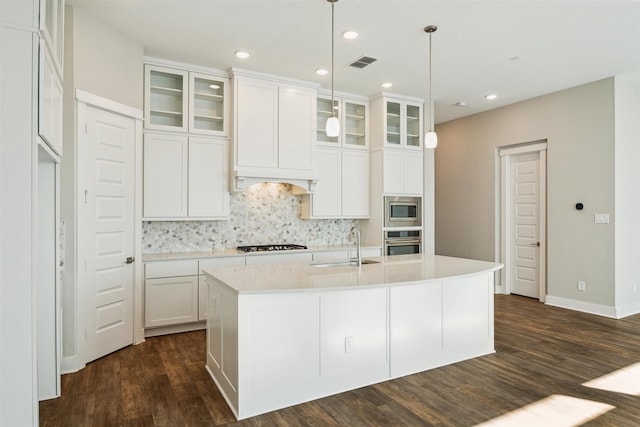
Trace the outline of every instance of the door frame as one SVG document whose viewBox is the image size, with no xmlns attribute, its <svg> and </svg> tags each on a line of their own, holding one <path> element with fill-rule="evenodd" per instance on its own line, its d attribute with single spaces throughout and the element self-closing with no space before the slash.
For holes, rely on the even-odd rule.
<svg viewBox="0 0 640 427">
<path fill-rule="evenodd" d="M 511 249 L 512 235 L 511 230 L 512 220 L 511 197 L 511 156 L 528 153 L 540 153 L 538 174 L 539 178 L 539 239 L 540 243 L 539 254 L 539 302 L 546 302 L 546 267 L 547 259 L 546 226 L 546 163 L 547 141 L 543 140 L 528 143 L 496 147 L 496 176 L 500 178 L 496 180 L 496 234 L 496 256 L 505 266 L 500 272 L 496 293 L 511 294 L 511 280 L 512 266 L 510 262 L 512 256 Z"/>
<path fill-rule="evenodd" d="M 78 147 L 84 136 L 84 124 L 86 120 L 86 106 L 103 110 L 113 114 L 119 115 L 134 119 L 134 165 L 134 213 L 133 242 L 135 262 L 134 261 L 133 294 L 133 343 L 138 344 L 144 341 L 143 296 L 143 272 L 141 240 L 142 236 L 142 170 L 141 166 L 142 152 L 142 145 L 143 111 L 78 89 L 75 89 L 76 133 L 75 156 L 78 160 Z M 76 339 L 78 356 L 76 370 L 83 368 L 87 362 L 87 350 L 84 345 L 85 317 L 85 305 L 86 296 L 82 288 L 77 284 L 84 273 L 81 269 L 77 258 L 76 263 L 76 303 L 75 309 L 76 325 Z M 75 239 L 76 245 L 80 238 L 77 225 L 80 213 L 78 208 L 80 196 L 78 187 L 75 191 L 76 203 L 76 235 Z M 79 176 L 76 181 L 76 187 L 80 180 Z"/>
</svg>

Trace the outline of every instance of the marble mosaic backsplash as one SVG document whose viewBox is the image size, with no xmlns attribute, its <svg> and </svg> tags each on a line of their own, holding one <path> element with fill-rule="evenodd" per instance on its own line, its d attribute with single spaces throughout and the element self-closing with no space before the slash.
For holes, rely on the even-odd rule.
<svg viewBox="0 0 640 427">
<path fill-rule="evenodd" d="M 300 244 L 310 246 L 339 245 L 351 244 L 348 239 L 350 228 L 358 224 L 358 220 L 303 220 L 299 218 L 300 198 L 292 193 L 292 187 L 288 184 L 278 184 L 266 183 L 253 186 L 243 192 L 230 194 L 230 220 L 219 221 L 144 221 L 142 227 L 142 253 L 149 253 L 200 251 L 232 248 L 243 245 L 262 244 Z"/>
</svg>

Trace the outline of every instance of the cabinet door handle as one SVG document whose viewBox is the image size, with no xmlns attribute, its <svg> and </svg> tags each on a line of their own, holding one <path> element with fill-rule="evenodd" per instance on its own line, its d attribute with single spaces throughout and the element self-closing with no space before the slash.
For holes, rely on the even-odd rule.
<svg viewBox="0 0 640 427">
<path fill-rule="evenodd" d="M 537 243 L 530 243 L 530 246 L 534 246 L 538 247 L 540 246 L 540 242 L 535 242 Z"/>
<path fill-rule="evenodd" d="M 126 264 L 131 264 L 135 261 L 135 257 L 127 257 L 125 261 Z"/>
</svg>

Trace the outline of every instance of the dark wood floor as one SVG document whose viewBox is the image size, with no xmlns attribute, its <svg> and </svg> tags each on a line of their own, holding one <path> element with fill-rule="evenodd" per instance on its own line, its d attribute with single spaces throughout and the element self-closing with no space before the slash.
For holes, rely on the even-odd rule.
<svg viewBox="0 0 640 427">
<path fill-rule="evenodd" d="M 40 421 L 43 426 L 211 426 L 217 425 L 263 426 L 473 426 L 555 394 L 566 395 L 613 405 L 614 409 L 584 425 L 593 426 L 640 426 L 640 397 L 584 387 L 584 382 L 625 367 L 640 362 L 640 315 L 615 320 L 546 306 L 534 300 L 515 296 L 495 296 L 496 354 L 486 356 L 348 392 L 237 422 L 205 370 L 205 332 L 201 331 L 150 338 L 143 344 L 129 347 L 91 363 L 78 373 L 62 376 L 62 397 L 40 403 Z"/>
</svg>

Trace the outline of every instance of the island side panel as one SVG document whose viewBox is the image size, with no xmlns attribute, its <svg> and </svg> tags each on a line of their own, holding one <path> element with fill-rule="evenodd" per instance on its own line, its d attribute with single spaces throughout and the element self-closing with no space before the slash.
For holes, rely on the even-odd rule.
<svg viewBox="0 0 640 427">
<path fill-rule="evenodd" d="M 239 301 L 239 366 L 240 370 L 239 397 L 239 419 L 245 418 L 316 398 L 317 386 L 320 376 L 320 294 L 315 292 L 279 292 L 263 294 L 241 294 Z"/>
<path fill-rule="evenodd" d="M 211 276 L 207 274 L 208 292 L 207 333 L 207 362 L 206 367 L 224 398 L 234 414 L 238 418 L 239 399 L 238 388 L 238 294 Z"/>
<path fill-rule="evenodd" d="M 395 378 L 419 372 L 446 364 L 443 352 L 442 319 L 442 280 L 437 280 L 390 287 L 389 316 L 390 344 L 390 377 Z"/>
<path fill-rule="evenodd" d="M 442 300 L 443 312 L 443 350 L 448 363 L 452 363 L 488 354 L 495 352 L 494 347 L 493 280 L 493 272 L 486 272 L 464 277 L 443 280 L 443 296 Z"/>
</svg>

